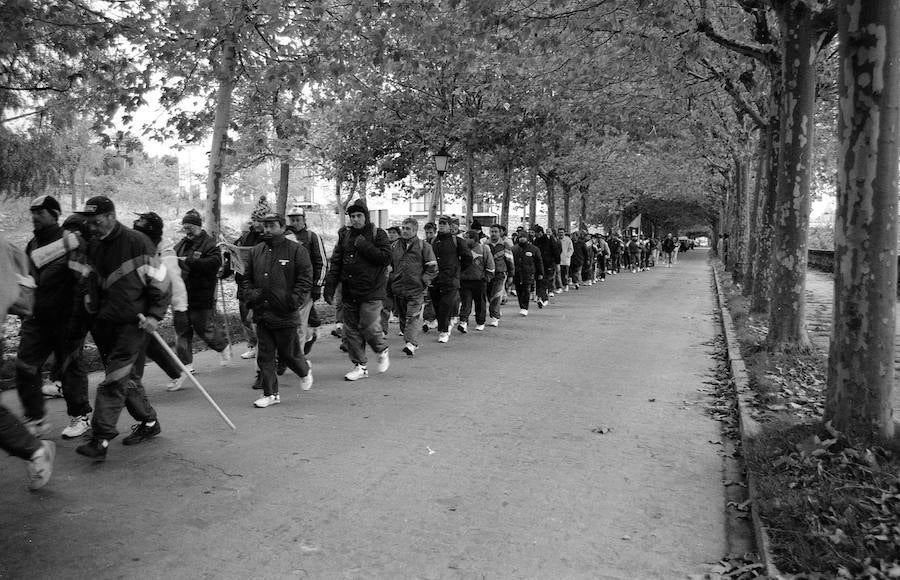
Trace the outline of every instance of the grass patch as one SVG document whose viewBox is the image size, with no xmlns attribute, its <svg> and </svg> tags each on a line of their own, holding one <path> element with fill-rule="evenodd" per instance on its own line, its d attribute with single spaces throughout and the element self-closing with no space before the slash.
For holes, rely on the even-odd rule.
<svg viewBox="0 0 900 580">
<path fill-rule="evenodd" d="M 823 423 L 827 359 L 823 353 L 770 353 L 763 347 L 766 330 L 764 321 L 747 313 L 747 302 L 723 275 L 719 278 L 724 281 L 726 294 L 755 398 L 753 414 L 763 425 L 763 433 L 744 448 L 747 468 L 756 474 L 758 507 L 763 521 L 769 530 L 776 564 L 781 571 L 805 578 L 900 578 L 900 449 L 896 446 L 877 446 L 850 439 Z"/>
</svg>

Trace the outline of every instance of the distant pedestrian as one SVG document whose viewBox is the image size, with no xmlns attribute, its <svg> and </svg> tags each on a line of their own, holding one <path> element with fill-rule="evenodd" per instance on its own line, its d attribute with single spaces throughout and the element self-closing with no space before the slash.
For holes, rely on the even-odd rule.
<svg viewBox="0 0 900 580">
<path fill-rule="evenodd" d="M 566 232 L 564 228 L 559 228 L 558 233 L 561 251 L 560 256 L 560 274 L 563 291 L 569 291 L 570 279 L 570 271 L 571 259 L 574 252 L 573 242 L 571 236 Z"/>
<path fill-rule="evenodd" d="M 324 292 L 324 299 L 330 303 L 334 300 L 334 293 L 340 284 L 343 309 L 343 341 L 354 367 L 344 376 L 345 380 L 353 381 L 368 377 L 366 345 L 377 355 L 377 372 L 385 372 L 389 367 L 388 345 L 380 323 L 380 315 L 386 294 L 387 268 L 391 261 L 391 249 L 386 232 L 371 223 L 368 208 L 363 200 L 356 200 L 347 209 L 350 225 L 341 228 L 331 259 Z"/>
<path fill-rule="evenodd" d="M 487 294 L 489 314 L 488 325 L 497 327 L 502 317 L 501 306 L 507 280 L 512 278 L 515 271 L 514 261 L 511 249 L 502 238 L 503 228 L 498 224 L 493 224 L 490 229 L 490 238 L 489 247 L 493 256 L 495 271 L 493 278 L 488 286 Z"/>
<path fill-rule="evenodd" d="M 495 270 L 493 256 L 490 248 L 480 242 L 480 226 L 476 229 L 470 229 L 467 233 L 468 238 L 465 243 L 472 256 L 472 262 L 460 272 L 460 295 L 461 299 L 460 318 L 457 328 L 461 333 L 466 333 L 468 329 L 468 320 L 474 306 L 476 327 L 477 331 L 484 331 L 487 318 L 486 292 L 488 283 L 492 280 Z"/>
<path fill-rule="evenodd" d="M 442 216 L 438 221 L 438 233 L 432 242 L 432 246 L 438 265 L 438 273 L 429 291 L 432 304 L 435 309 L 439 334 L 438 342 L 447 343 L 450 337 L 451 319 L 459 300 L 460 272 L 472 263 L 472 256 L 464 241 L 452 234 L 450 217 Z"/>
<path fill-rule="evenodd" d="M 662 250 L 665 255 L 666 265 L 667 268 L 671 268 L 673 264 L 673 255 L 675 251 L 676 247 L 676 243 L 671 233 L 668 233 L 663 241 L 662 240 L 661 246 Z"/>
<path fill-rule="evenodd" d="M 418 223 L 414 218 L 406 218 L 401 225 L 401 238 L 391 246 L 392 266 L 389 283 L 389 287 L 394 299 L 394 306 L 405 341 L 403 352 L 412 357 L 419 346 L 418 338 L 419 327 L 422 323 L 422 316 L 427 288 L 437 274 L 437 262 L 431 245 L 417 237 Z"/>
<path fill-rule="evenodd" d="M 324 245 L 319 234 L 309 229 L 307 225 L 306 215 L 302 207 L 296 206 L 288 213 L 289 224 L 287 230 L 298 244 L 306 250 L 309 256 L 312 268 L 312 287 L 307 298 L 299 308 L 299 341 L 298 346 L 302 348 L 305 355 L 309 355 L 312 345 L 318 338 L 316 327 L 318 318 L 315 314 L 315 302 L 321 298 L 327 269 L 327 258 Z"/>
<path fill-rule="evenodd" d="M 528 316 L 530 295 L 532 288 L 541 283 L 544 270 L 541 252 L 536 246 L 529 242 L 527 234 L 523 231 L 518 234 L 517 245 L 512 249 L 515 271 L 514 275 L 516 294 L 520 308 L 520 315 Z"/>
</svg>

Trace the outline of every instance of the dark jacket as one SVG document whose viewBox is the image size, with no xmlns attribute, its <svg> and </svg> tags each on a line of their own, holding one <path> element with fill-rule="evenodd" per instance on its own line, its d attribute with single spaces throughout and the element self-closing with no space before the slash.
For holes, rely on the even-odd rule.
<svg viewBox="0 0 900 580">
<path fill-rule="evenodd" d="M 494 244 L 489 245 L 493 256 L 496 274 L 506 273 L 510 279 L 514 276 L 515 267 L 511 248 L 502 240 Z"/>
<path fill-rule="evenodd" d="M 325 277 L 327 270 L 327 259 L 323 243 L 319 235 L 306 228 L 298 232 L 294 231 L 293 233 L 295 241 L 308 251 L 313 270 L 313 285 L 320 287 L 324 285 Z"/>
<path fill-rule="evenodd" d="M 537 247 L 540 251 L 544 268 L 549 268 L 560 262 L 561 252 L 561 245 L 549 235 L 544 234 L 537 236 L 534 240 L 533 245 Z"/>
<path fill-rule="evenodd" d="M 521 284 L 529 284 L 535 281 L 537 276 L 541 276 L 544 270 L 544 265 L 540 250 L 533 244 L 527 242 L 524 246 L 517 243 L 512 250 L 515 267 L 515 282 Z"/>
<path fill-rule="evenodd" d="M 139 313 L 162 320 L 166 313 L 171 294 L 171 283 L 151 241 L 143 234 L 117 223 L 112 230 L 104 239 L 92 239 L 86 251 L 89 271 L 88 311 L 98 320 L 120 324 L 137 324 Z"/>
<path fill-rule="evenodd" d="M 417 237 L 410 240 L 398 239 L 391 245 L 392 257 L 392 269 L 389 281 L 391 292 L 394 296 L 415 296 L 423 292 L 425 288 L 437 276 L 437 262 L 432 248 L 429 244 Z"/>
<path fill-rule="evenodd" d="M 578 272 L 587 261 L 588 257 L 586 243 L 580 238 L 579 238 L 573 242 L 573 254 L 570 263 L 570 270 L 573 272 Z"/>
<path fill-rule="evenodd" d="M 472 263 L 461 271 L 460 276 L 460 280 L 479 281 L 491 281 L 495 272 L 495 266 L 491 249 L 487 245 L 471 240 L 463 240 L 464 244 L 467 246 L 472 257 Z"/>
<path fill-rule="evenodd" d="M 71 267 L 69 263 L 69 252 L 66 241 L 63 237 L 64 230 L 57 225 L 35 232 L 35 237 L 28 242 L 26 248 L 32 275 L 36 284 L 33 318 L 38 322 L 51 322 L 57 324 L 67 324 L 78 308 L 80 295 L 78 286 L 81 276 L 78 270 Z M 35 254 L 40 247 L 43 251 Z"/>
<path fill-rule="evenodd" d="M 342 300 L 348 302 L 365 302 L 375 300 L 382 300 L 386 299 L 387 267 L 391 261 L 391 251 L 389 239 L 385 231 L 371 223 L 366 210 L 366 223 L 360 230 L 347 225 L 339 230 L 338 237 L 330 262 L 330 267 L 325 280 L 324 296 L 328 299 L 333 296 L 338 283 L 341 283 Z"/>
<path fill-rule="evenodd" d="M 299 322 L 298 308 L 306 300 L 312 287 L 312 268 L 308 252 L 292 240 L 280 237 L 258 244 L 251 250 L 246 274 L 242 281 L 242 292 L 253 312 L 253 321 L 271 328 L 284 328 L 296 326 Z"/>
<path fill-rule="evenodd" d="M 460 272 L 472 263 L 473 259 L 471 253 L 466 246 L 466 242 L 450 233 L 438 234 L 431 243 L 438 266 L 438 273 L 433 284 L 439 288 L 459 288 Z"/>
<path fill-rule="evenodd" d="M 217 273 L 221 264 L 221 257 L 218 247 L 204 229 L 200 233 L 194 241 L 186 237 L 177 243 L 174 249 L 176 255 L 184 260 L 179 260 L 183 279 L 188 293 L 188 309 L 212 309 L 215 305 L 215 293 L 217 281 Z"/>
<path fill-rule="evenodd" d="M 662 250 L 667 253 L 674 252 L 676 243 L 674 238 L 666 237 L 662 242 Z"/>
</svg>

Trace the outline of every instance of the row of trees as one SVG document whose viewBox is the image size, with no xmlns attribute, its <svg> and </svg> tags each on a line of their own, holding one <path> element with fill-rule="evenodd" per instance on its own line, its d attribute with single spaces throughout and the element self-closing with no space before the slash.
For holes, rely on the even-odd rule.
<svg viewBox="0 0 900 580">
<path fill-rule="evenodd" d="M 478 201 L 497 202 L 507 223 L 511 202 L 548 205 L 548 225 L 612 223 L 642 212 L 664 229 L 709 228 L 734 240 L 731 267 L 740 267 L 755 309 L 769 311 L 769 346 L 774 349 L 805 348 L 804 283 L 811 183 L 837 183 L 840 297 L 851 311 L 873 317 L 864 332 L 893 328 L 893 289 L 885 287 L 886 268 L 896 268 L 896 235 L 889 247 L 879 244 L 896 219 L 896 211 L 877 205 L 896 192 L 896 110 L 897 6 L 872 0 L 637 0 L 308 0 L 286 3 L 273 0 L 115 1 L 90 3 L 18 0 L 3 6 L 0 52 L 0 110 L 5 120 L 34 108 L 54 117 L 91 113 L 100 127 L 115 114 L 124 119 L 152 94 L 168 112 L 169 122 L 155 133 L 190 143 L 212 136 L 205 208 L 213 235 L 220 224 L 222 182 L 262 163 L 278 165 L 278 210 L 284 211 L 293 165 L 313 166 L 336 182 L 335 204 L 412 175 L 419 184 L 432 176 L 431 154 L 444 147 L 453 155 L 452 178 L 461 184 L 470 215 Z M 886 377 L 865 383 L 849 370 L 873 359 L 872 343 L 893 357 L 893 339 L 862 340 L 859 328 L 846 325 L 836 337 L 829 414 L 839 426 L 890 435 L 893 425 L 883 406 Z M 816 126 L 828 128 L 819 146 L 814 148 Z"/>
</svg>

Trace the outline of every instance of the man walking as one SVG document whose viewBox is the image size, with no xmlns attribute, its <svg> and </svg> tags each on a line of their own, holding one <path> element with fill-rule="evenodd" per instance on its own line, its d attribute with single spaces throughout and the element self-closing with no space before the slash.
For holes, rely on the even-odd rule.
<svg viewBox="0 0 900 580">
<path fill-rule="evenodd" d="M 340 283 L 342 305 L 343 340 L 354 367 L 344 376 L 345 380 L 353 381 L 368 377 L 366 345 L 377 355 L 377 371 L 382 373 L 389 369 L 388 345 L 381 327 L 381 312 L 386 294 L 387 268 L 391 261 L 391 249 L 386 232 L 371 223 L 368 208 L 363 200 L 356 200 L 347 209 L 350 225 L 341 228 L 331 259 L 330 268 L 326 278 L 324 297 L 329 304 L 333 302 L 336 289 Z"/>
<path fill-rule="evenodd" d="M 422 322 L 426 287 L 430 285 L 437 273 L 437 263 L 431 245 L 417 237 L 418 223 L 414 218 L 406 218 L 400 226 L 401 238 L 391 246 L 392 258 L 392 269 L 389 282 L 390 290 L 393 295 L 395 312 L 399 319 L 400 329 L 406 343 L 402 351 L 409 356 L 414 356 L 415 351 L 419 348 L 418 340 L 419 326 Z"/>
<path fill-rule="evenodd" d="M 195 332 L 214 350 L 220 354 L 222 365 L 227 365 L 231 359 L 231 347 L 218 327 L 214 323 L 215 295 L 218 271 L 221 265 L 221 257 L 218 248 L 212 239 L 202 227 L 202 219 L 196 210 L 188 210 L 182 221 L 185 237 L 175 245 L 175 253 L 178 258 L 188 295 L 188 309 L 186 313 L 175 313 L 174 320 L 177 339 L 176 348 L 179 359 L 192 371 L 193 352 L 192 343 Z"/>
<path fill-rule="evenodd" d="M 517 245 L 512 250 L 515 271 L 514 275 L 516 294 L 520 308 L 520 315 L 527 316 L 528 314 L 531 289 L 541 283 L 544 269 L 541 253 L 537 247 L 529 242 L 527 235 L 524 230 L 518 234 Z"/>
<path fill-rule="evenodd" d="M 450 320 L 459 301 L 460 272 L 472 263 L 472 254 L 466 247 L 465 242 L 453 234 L 451 228 L 451 218 L 447 216 L 441 216 L 438 221 L 438 232 L 432 243 L 432 247 L 437 263 L 438 273 L 429 291 L 432 303 L 436 313 L 439 336 L 437 342 L 448 343 L 450 335 Z"/>
<path fill-rule="evenodd" d="M 503 230 L 499 224 L 493 224 L 490 229 L 490 241 L 488 247 L 493 256 L 495 272 L 493 277 L 489 284 L 487 294 L 489 314 L 488 325 L 498 327 L 501 317 L 501 304 L 503 300 L 507 280 L 512 278 L 515 270 L 512 251 L 502 236 Z"/>
<path fill-rule="evenodd" d="M 539 308 L 549 305 L 549 294 L 553 291 L 553 287 L 555 276 L 555 269 L 560 251 L 558 245 L 552 237 L 545 234 L 544 229 L 539 225 L 535 225 L 533 228 L 535 238 L 533 243 L 541 252 L 543 270 L 541 274 L 542 283 L 537 285 L 537 304 Z"/>
<path fill-rule="evenodd" d="M 562 291 L 569 291 L 569 282 L 571 259 L 574 252 L 573 243 L 572 239 L 564 228 L 558 228 L 558 234 L 560 245 L 560 272 Z"/>
<path fill-rule="evenodd" d="M 326 272 L 326 256 L 323 242 L 318 234 L 308 229 L 305 214 L 301 207 L 295 206 L 287 216 L 290 222 L 288 228 L 293 234 L 295 241 L 308 252 L 312 268 L 312 287 L 307 300 L 299 308 L 299 326 L 298 333 L 300 338 L 299 345 L 304 349 L 304 354 L 308 355 L 313 344 L 317 339 L 316 329 L 310 327 L 310 320 L 318 320 L 314 313 L 314 301 L 321 299 Z"/>
<path fill-rule="evenodd" d="M 113 202 L 105 195 L 89 198 L 80 214 L 85 215 L 92 238 L 87 249 L 87 260 L 90 268 L 86 301 L 87 311 L 94 317 L 91 332 L 105 368 L 105 377 L 97 388 L 92 425 L 92 439 L 76 449 L 78 453 L 98 461 L 106 460 L 109 442 L 118 435 L 116 425 L 123 406 L 139 422 L 123 441 L 123 445 L 134 445 L 154 437 L 161 432 L 155 409 L 150 405 L 140 380 L 140 371 L 143 367 L 148 334 L 155 331 L 166 312 L 170 297 L 171 285 L 150 241 L 146 236 L 127 227 L 118 222 Z"/>
<path fill-rule="evenodd" d="M 257 331 L 257 364 L 260 372 L 263 395 L 253 403 L 258 409 L 281 403 L 276 369 L 276 352 L 280 362 L 301 378 L 300 385 L 304 391 L 312 387 L 313 379 L 309 366 L 301 349 L 297 347 L 299 319 L 298 308 L 308 299 L 312 284 L 313 271 L 308 252 L 295 242 L 286 238 L 284 217 L 276 214 L 269 214 L 262 218 L 264 229 L 264 242 L 257 245 L 251 250 L 245 275 L 242 281 L 244 294 L 253 313 L 253 318 Z"/>
<path fill-rule="evenodd" d="M 662 242 L 662 250 L 665 254 L 666 258 L 666 267 L 671 269 L 673 262 L 673 254 L 676 248 L 676 243 L 671 233 L 668 233 L 665 238 Z"/>
<path fill-rule="evenodd" d="M 460 319 L 457 328 L 461 333 L 466 333 L 468 329 L 468 319 L 474 306 L 475 313 L 476 331 L 484 331 L 487 316 L 486 297 L 487 284 L 492 280 L 495 271 L 493 255 L 490 249 L 479 241 L 481 230 L 479 226 L 466 232 L 468 238 L 464 241 L 472 256 L 472 263 L 460 272 L 460 294 L 461 298 Z"/>
<path fill-rule="evenodd" d="M 32 316 L 22 321 L 16 366 L 16 385 L 22 404 L 27 427 L 38 436 L 44 435 L 49 427 L 44 419 L 45 405 L 42 390 L 41 369 L 52 352 L 56 362 L 69 417 L 69 424 L 61 431 L 64 439 L 79 437 L 89 430 L 91 407 L 89 401 L 87 376 L 82 361 L 86 322 L 78 290 L 81 274 L 70 267 L 69 252 L 78 246 L 77 238 L 63 231 L 58 222 L 61 211 L 59 202 L 53 196 L 45 195 L 34 200 L 30 207 L 34 236 L 27 244 L 25 251 L 31 272 L 36 284 L 35 299 Z"/>
<path fill-rule="evenodd" d="M 241 272 L 235 272 L 234 277 L 238 289 L 237 294 L 240 318 L 248 343 L 248 350 L 240 355 L 242 359 L 251 359 L 256 357 L 257 336 L 251 320 L 252 314 L 242 293 L 241 288 L 244 276 Z M 263 241 L 263 227 L 262 218 L 269 213 L 268 206 L 262 199 L 259 205 L 253 210 L 249 223 L 249 227 L 233 244 L 239 248 L 252 248 Z M 240 252 L 245 250 L 236 250 Z"/>
</svg>

